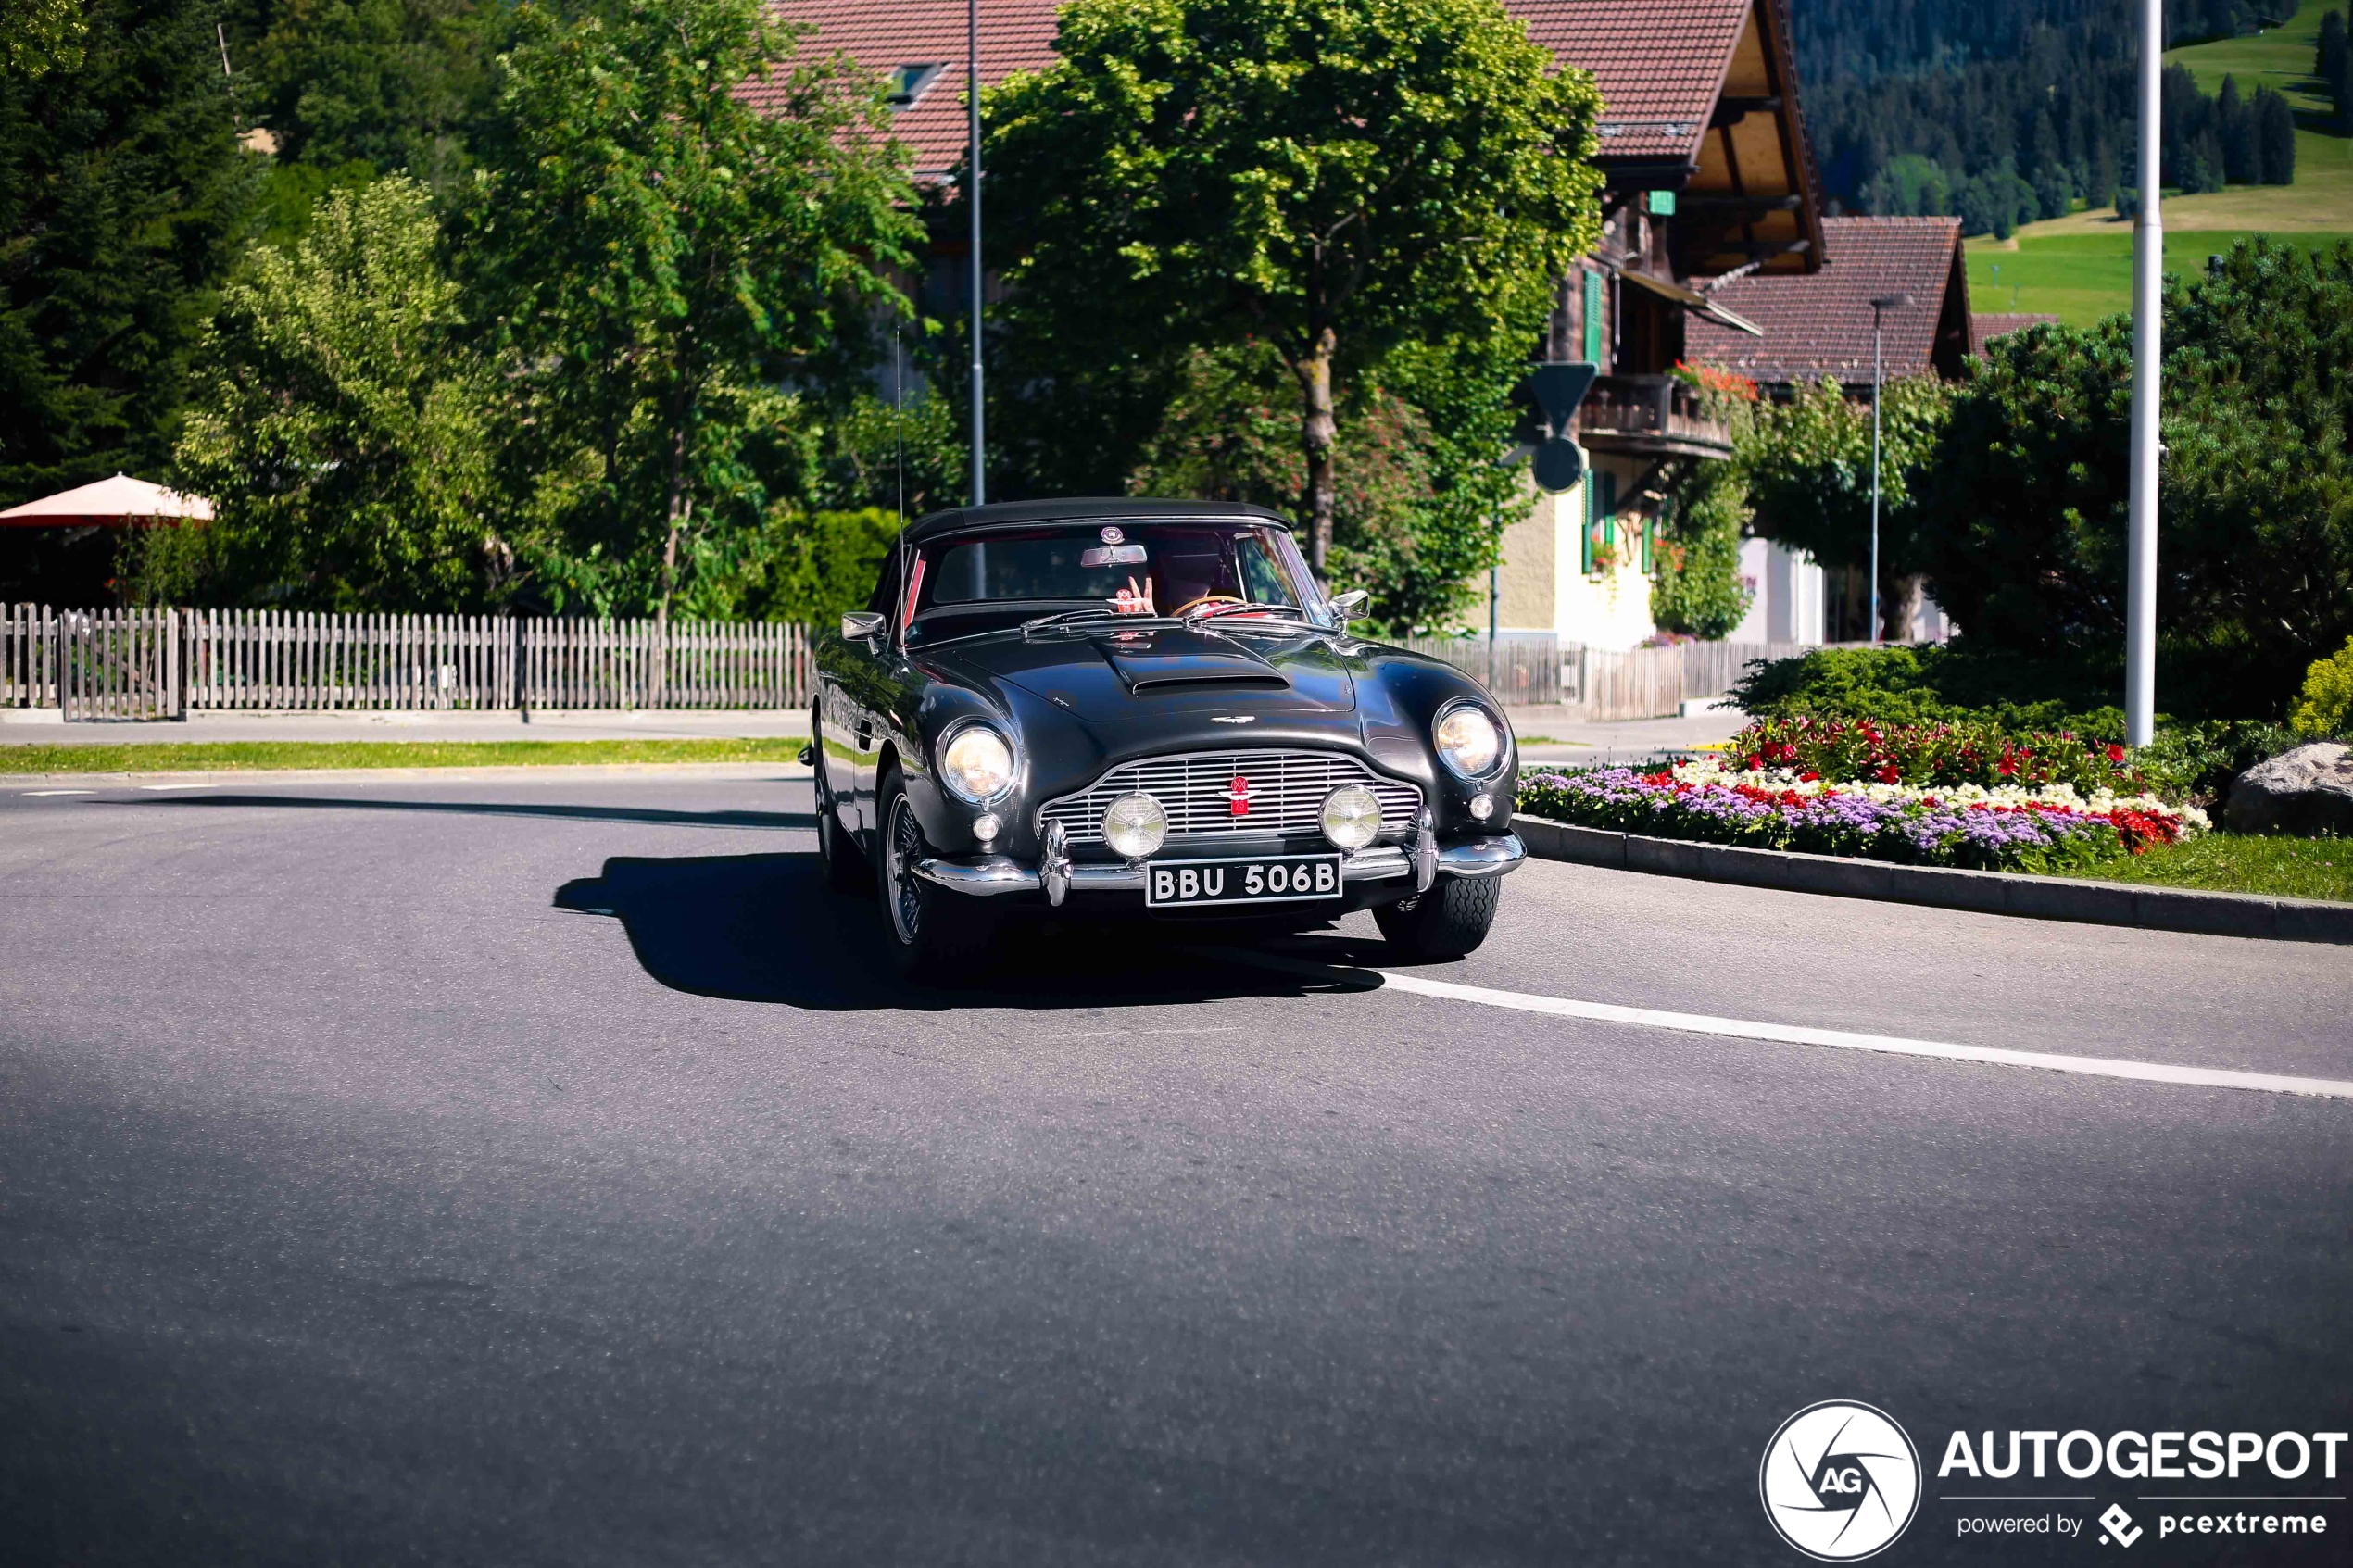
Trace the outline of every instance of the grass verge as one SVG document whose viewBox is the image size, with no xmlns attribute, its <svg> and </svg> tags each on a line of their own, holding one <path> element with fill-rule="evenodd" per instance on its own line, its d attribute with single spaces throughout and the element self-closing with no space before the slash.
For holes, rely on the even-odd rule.
<svg viewBox="0 0 2353 1568">
<path fill-rule="evenodd" d="M 428 768 L 536 765 L 792 762 L 806 743 L 799 737 L 708 738 L 698 737 L 561 741 L 422 742 L 384 741 L 31 745 L 0 746 L 0 774 L 27 774 Z"/>
<path fill-rule="evenodd" d="M 2306 839 L 2217 834 L 2155 849 L 2131 859 L 2058 874 L 2077 878 L 2253 895 L 2353 901 L 2353 839 Z"/>
</svg>

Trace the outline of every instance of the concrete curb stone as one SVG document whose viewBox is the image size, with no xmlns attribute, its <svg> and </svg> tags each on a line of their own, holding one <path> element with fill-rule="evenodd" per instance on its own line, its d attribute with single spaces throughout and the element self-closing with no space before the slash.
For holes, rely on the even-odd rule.
<svg viewBox="0 0 2353 1568">
<path fill-rule="evenodd" d="M 798 780 L 812 777 L 812 768 L 792 761 L 727 762 L 543 764 L 287 770 L 222 769 L 166 771 L 0 774 L 0 789 L 90 788 L 120 789 L 150 786 L 205 784 L 230 786 L 251 784 L 459 781 L 469 782 L 553 782 L 601 778 Z"/>
<path fill-rule="evenodd" d="M 1515 815 L 1511 825 L 1533 856 L 1547 859 L 1775 889 L 1908 903 L 1985 913 L 2208 935 L 2353 945 L 2353 903 L 2166 888 L 1979 871 L 1906 866 L 1885 862 L 1663 839 Z"/>
</svg>

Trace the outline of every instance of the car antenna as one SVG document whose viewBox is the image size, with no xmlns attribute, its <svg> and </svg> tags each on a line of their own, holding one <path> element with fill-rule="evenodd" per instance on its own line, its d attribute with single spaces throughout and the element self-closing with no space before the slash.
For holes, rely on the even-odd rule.
<svg viewBox="0 0 2353 1568">
<path fill-rule="evenodd" d="M 903 408 L 904 390 L 900 346 L 900 325 L 895 318 L 893 328 L 893 366 L 892 372 L 897 509 L 899 527 L 898 550 L 900 571 L 900 592 L 904 597 L 907 584 L 906 519 L 904 475 Z M 906 612 L 900 607 L 893 607 L 895 618 Z M 900 633 L 903 641 L 903 626 Z"/>
</svg>

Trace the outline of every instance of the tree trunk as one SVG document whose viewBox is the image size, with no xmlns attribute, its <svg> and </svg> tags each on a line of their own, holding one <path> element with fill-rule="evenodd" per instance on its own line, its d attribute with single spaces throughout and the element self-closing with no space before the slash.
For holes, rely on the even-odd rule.
<svg viewBox="0 0 2353 1568">
<path fill-rule="evenodd" d="M 1302 445 L 1306 466 L 1306 488 L 1303 501 L 1310 523 L 1310 563 L 1319 582 L 1329 579 L 1327 563 L 1332 541 L 1334 507 L 1332 462 L 1337 433 L 1332 391 L 1332 361 L 1337 336 L 1327 326 L 1315 334 L 1309 354 L 1295 366 L 1303 401 Z"/>
<path fill-rule="evenodd" d="M 1887 642 L 1908 641 L 1922 600 L 1925 578 L 1920 574 L 1899 575 L 1889 572 L 1881 589 L 1881 640 Z"/>
</svg>

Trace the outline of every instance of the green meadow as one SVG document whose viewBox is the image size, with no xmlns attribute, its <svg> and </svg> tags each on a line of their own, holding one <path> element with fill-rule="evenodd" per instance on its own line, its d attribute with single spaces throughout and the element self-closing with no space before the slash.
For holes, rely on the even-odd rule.
<svg viewBox="0 0 2353 1568">
<path fill-rule="evenodd" d="M 2169 51 L 2165 59 L 2190 68 L 2204 92 L 2218 92 L 2225 74 L 2234 77 L 2243 96 L 2266 85 L 2286 95 L 2299 120 L 2296 181 L 2288 187 L 2240 186 L 2192 197 L 2167 193 L 2160 211 L 2166 230 L 2165 264 L 2168 271 L 2187 273 L 2254 232 L 2313 249 L 2353 239 L 2353 140 L 2317 130 L 2328 107 L 2312 72 L 2318 31 L 2323 12 L 2353 4 L 2351 0 L 2306 0 L 2292 19 L 2263 33 Z M 1968 243 L 1971 309 L 2055 314 L 2069 325 L 2084 326 L 2131 307 L 2133 229 L 2106 209 L 2021 227 L 2008 245 L 1980 234 Z"/>
</svg>

